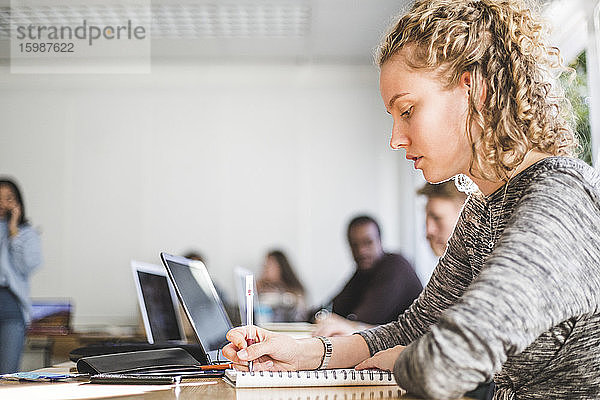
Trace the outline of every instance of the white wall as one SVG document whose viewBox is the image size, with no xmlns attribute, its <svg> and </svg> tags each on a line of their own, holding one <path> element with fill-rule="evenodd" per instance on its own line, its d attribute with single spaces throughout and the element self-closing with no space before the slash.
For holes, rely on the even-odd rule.
<svg viewBox="0 0 600 400">
<path fill-rule="evenodd" d="M 266 66 L 159 65 L 154 65 L 150 75 L 16 75 L 0 70 L 0 116 L 3 128 L 0 156 L 0 173 L 15 176 L 23 188 L 30 218 L 42 231 L 45 266 L 32 278 L 32 297 L 72 297 L 76 308 L 75 323 L 135 323 L 136 305 L 129 264 L 131 258 L 158 263 L 159 251 L 178 253 L 196 247 L 206 255 L 210 272 L 221 286 L 231 286 L 231 270 L 236 264 L 258 271 L 265 250 L 274 246 L 285 248 L 308 288 L 314 304 L 328 299 L 344 282 L 354 267 L 343 235 L 348 219 L 357 212 L 369 212 L 381 219 L 386 247 L 412 256 L 416 245 L 413 230 L 416 219 L 412 201 L 415 185 L 423 179 L 411 172 L 402 152 L 393 154 L 387 147 L 391 122 L 380 101 L 375 66 Z"/>
</svg>

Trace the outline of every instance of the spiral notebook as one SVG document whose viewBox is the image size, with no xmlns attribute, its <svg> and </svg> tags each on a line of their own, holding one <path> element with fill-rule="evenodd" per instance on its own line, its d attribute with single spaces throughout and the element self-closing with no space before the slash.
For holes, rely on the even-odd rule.
<svg viewBox="0 0 600 400">
<path fill-rule="evenodd" d="M 352 386 L 397 385 L 392 373 L 388 371 L 376 370 L 332 369 L 330 370 L 302 371 L 289 371 L 269 372 L 265 371 L 255 372 L 246 372 L 231 370 L 225 372 L 225 380 L 236 388 L 263 387 L 299 387 L 322 386 Z"/>
<path fill-rule="evenodd" d="M 235 400 L 362 400 L 382 400 L 403 399 L 406 392 L 397 386 L 387 385 L 385 386 L 356 386 L 334 387 L 308 387 L 264 388 L 240 388 L 235 390 Z"/>
</svg>

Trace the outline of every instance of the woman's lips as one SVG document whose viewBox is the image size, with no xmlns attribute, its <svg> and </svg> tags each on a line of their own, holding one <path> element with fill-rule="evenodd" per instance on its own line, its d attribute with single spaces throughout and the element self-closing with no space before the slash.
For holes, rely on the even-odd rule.
<svg viewBox="0 0 600 400">
<path fill-rule="evenodd" d="M 421 159 L 424 157 L 420 156 L 407 155 L 406 158 L 414 162 L 414 168 L 417 169 Z"/>
</svg>

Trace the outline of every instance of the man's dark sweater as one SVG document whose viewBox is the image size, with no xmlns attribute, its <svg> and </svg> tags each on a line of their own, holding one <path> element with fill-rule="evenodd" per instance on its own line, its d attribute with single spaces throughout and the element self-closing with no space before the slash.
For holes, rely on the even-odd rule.
<svg viewBox="0 0 600 400">
<path fill-rule="evenodd" d="M 412 303 L 422 291 L 422 285 L 409 262 L 399 254 L 386 254 L 367 270 L 357 270 L 341 292 L 333 300 L 333 312 L 343 317 L 375 325 L 384 324 L 396 320 Z"/>
</svg>

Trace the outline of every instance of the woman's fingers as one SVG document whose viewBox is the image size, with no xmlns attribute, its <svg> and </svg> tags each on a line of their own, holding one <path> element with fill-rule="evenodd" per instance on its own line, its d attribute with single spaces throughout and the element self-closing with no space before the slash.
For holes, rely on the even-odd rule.
<svg viewBox="0 0 600 400">
<path fill-rule="evenodd" d="M 258 335 L 257 328 L 253 326 L 245 326 L 243 327 L 233 328 L 226 333 L 226 338 L 230 343 L 223 348 L 223 353 L 229 360 L 236 361 L 230 357 L 235 357 L 234 354 L 248 347 L 249 343 L 253 343 L 259 341 Z"/>
<path fill-rule="evenodd" d="M 375 368 L 385 370 L 392 371 L 396 360 L 405 347 L 400 345 L 399 345 L 392 348 L 378 352 L 374 356 L 367 359 L 362 362 L 355 367 L 355 369 L 364 369 Z"/>
<path fill-rule="evenodd" d="M 272 351 L 270 342 L 259 342 L 246 347 L 246 348 L 241 350 L 237 352 L 237 356 L 240 360 L 247 361 L 252 361 L 256 360 L 265 355 L 270 355 Z"/>
<path fill-rule="evenodd" d="M 231 342 L 224 347 L 222 351 L 223 355 L 235 364 L 235 369 L 243 371 L 248 371 L 248 362 L 253 361 L 253 371 L 262 371 L 289 370 L 292 368 L 290 362 L 289 349 L 285 349 L 294 343 L 288 343 L 294 339 L 282 340 L 282 336 L 270 332 L 253 326 L 233 328 L 227 334 L 227 339 Z"/>
<path fill-rule="evenodd" d="M 233 343 L 230 343 L 223 347 L 222 352 L 223 356 L 231 361 L 235 364 L 239 363 L 240 364 L 244 364 L 245 362 L 240 360 L 237 355 L 237 354 L 239 350 Z"/>
<path fill-rule="evenodd" d="M 243 364 L 235 363 L 233 363 L 233 366 L 236 371 L 249 371 L 249 367 L 248 367 L 247 363 Z"/>
<path fill-rule="evenodd" d="M 224 356 L 236 364 L 245 365 L 249 361 L 254 361 L 262 364 L 262 360 L 258 360 L 260 357 L 267 356 L 273 351 L 272 346 L 265 335 L 260 335 L 258 329 L 253 326 L 247 326 L 231 329 L 226 336 L 231 343 L 227 344 L 222 350 Z"/>
<path fill-rule="evenodd" d="M 373 359 L 373 357 L 367 359 L 355 366 L 355 369 L 358 370 L 369 369 L 376 368 L 375 363 Z"/>
<path fill-rule="evenodd" d="M 240 327 L 232 329 L 227 332 L 226 339 L 230 341 L 233 345 L 240 349 L 247 347 L 247 343 L 248 339 L 252 339 L 256 340 L 255 330 L 251 330 L 249 325 L 244 327 Z"/>
<path fill-rule="evenodd" d="M 270 360 L 262 362 L 260 361 L 254 361 L 253 364 L 253 371 L 266 371 L 273 370 L 274 364 L 274 362 Z"/>
</svg>

